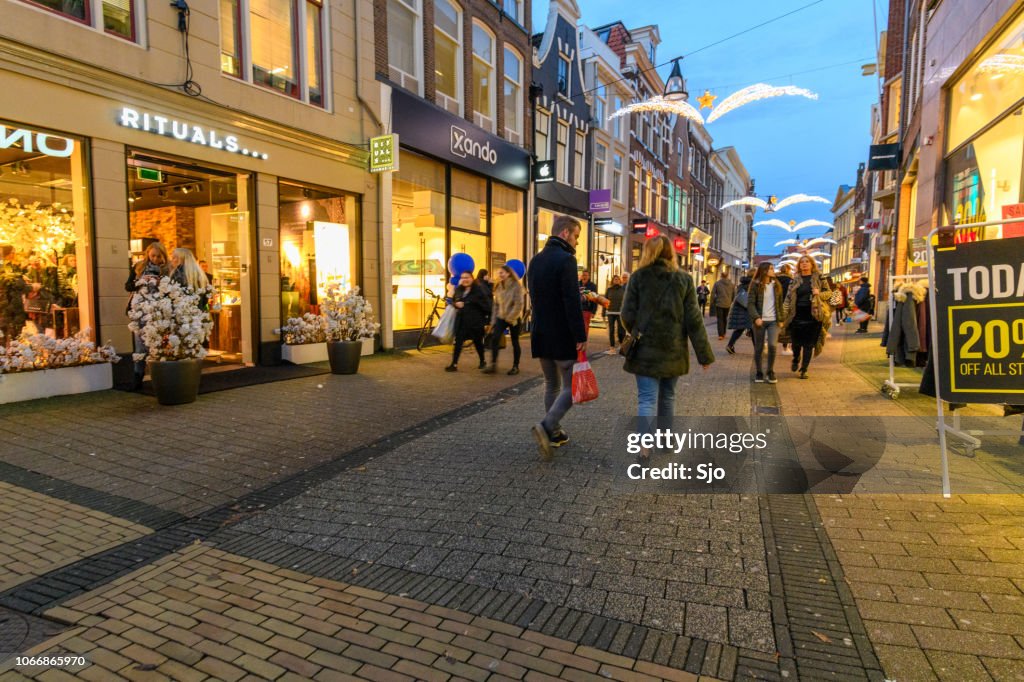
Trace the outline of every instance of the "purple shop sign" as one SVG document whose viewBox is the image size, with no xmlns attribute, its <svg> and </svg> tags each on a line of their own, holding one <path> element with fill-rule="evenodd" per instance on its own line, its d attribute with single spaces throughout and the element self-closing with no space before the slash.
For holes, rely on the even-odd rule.
<svg viewBox="0 0 1024 682">
<path fill-rule="evenodd" d="M 589 191 L 589 213 L 605 213 L 611 211 L 611 189 L 600 189 Z"/>
</svg>

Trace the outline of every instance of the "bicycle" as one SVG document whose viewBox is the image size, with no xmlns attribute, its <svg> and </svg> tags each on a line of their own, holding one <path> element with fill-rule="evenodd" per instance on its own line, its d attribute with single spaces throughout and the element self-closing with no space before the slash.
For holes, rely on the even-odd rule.
<svg viewBox="0 0 1024 682">
<path fill-rule="evenodd" d="M 429 288 L 424 290 L 427 295 L 433 298 L 433 307 L 425 320 L 421 330 L 416 348 L 418 351 L 422 351 L 424 345 L 431 335 L 436 322 L 440 320 L 441 314 L 439 311 L 443 307 L 441 305 L 444 300 L 443 296 L 437 295 Z"/>
</svg>

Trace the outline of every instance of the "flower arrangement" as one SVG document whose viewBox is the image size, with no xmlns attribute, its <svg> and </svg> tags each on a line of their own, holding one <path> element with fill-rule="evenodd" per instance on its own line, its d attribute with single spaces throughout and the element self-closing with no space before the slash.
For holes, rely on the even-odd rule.
<svg viewBox="0 0 1024 682">
<path fill-rule="evenodd" d="M 5 202 L 0 202 L 0 243 L 13 245 L 15 250 L 27 253 L 33 250 L 62 253 L 68 243 L 74 243 L 76 239 L 73 214 L 60 203 L 54 203 L 49 206 L 43 206 L 38 202 L 22 205 L 17 198 L 11 197 Z"/>
<path fill-rule="evenodd" d="M 374 321 L 372 307 L 364 297 L 359 294 L 359 288 L 355 287 L 347 292 L 342 292 L 339 285 L 333 284 L 327 287 L 326 295 L 320 305 L 322 315 L 326 321 L 326 341 L 356 341 L 374 336 L 380 328 L 380 324 Z"/>
<path fill-rule="evenodd" d="M 290 345 L 298 345 L 320 343 L 327 341 L 327 319 L 321 316 L 306 313 L 300 317 L 289 318 L 286 324 L 280 328 L 273 331 L 277 334 L 281 335 L 285 344 Z"/>
<path fill-rule="evenodd" d="M 121 359 L 111 345 L 98 346 L 88 339 L 92 330 L 86 329 L 73 336 L 61 339 L 54 339 L 43 334 L 27 335 L 0 346 L 0 374 L 47 369 L 53 369 L 99 363 L 116 363 Z"/>
<path fill-rule="evenodd" d="M 169 277 L 146 277 L 141 279 L 136 293 L 132 298 L 129 313 L 129 329 L 140 336 L 148 352 L 132 354 L 135 361 L 170 361 L 205 358 L 207 351 L 203 346 L 211 331 L 213 324 L 209 313 L 203 309 L 202 300 L 208 300 L 213 294 L 212 286 L 195 291 L 172 281 Z"/>
</svg>

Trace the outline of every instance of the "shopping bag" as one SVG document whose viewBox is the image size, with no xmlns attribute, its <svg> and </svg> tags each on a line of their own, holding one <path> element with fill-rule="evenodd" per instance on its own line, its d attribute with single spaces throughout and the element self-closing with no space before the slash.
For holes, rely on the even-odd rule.
<svg viewBox="0 0 1024 682">
<path fill-rule="evenodd" d="M 852 321 L 857 323 L 861 323 L 870 318 L 870 314 L 864 311 L 860 310 L 856 310 L 851 316 Z"/>
<path fill-rule="evenodd" d="M 572 382 L 572 396 L 574 405 L 594 400 L 599 397 L 599 391 L 596 377 L 584 352 L 578 354 L 577 362 L 573 365 Z"/>
<path fill-rule="evenodd" d="M 452 305 L 445 308 L 437 324 L 431 333 L 435 337 L 442 343 L 446 344 L 452 342 L 454 338 L 455 320 L 457 311 Z"/>
</svg>

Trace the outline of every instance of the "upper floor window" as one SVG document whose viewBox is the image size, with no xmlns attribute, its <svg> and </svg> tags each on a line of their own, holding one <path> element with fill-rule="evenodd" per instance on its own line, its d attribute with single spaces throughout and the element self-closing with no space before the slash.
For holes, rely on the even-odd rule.
<svg viewBox="0 0 1024 682">
<path fill-rule="evenodd" d="M 504 83 L 503 100 L 505 136 L 509 141 L 520 144 L 522 140 L 523 122 L 523 73 L 522 60 L 517 53 L 506 47 L 503 56 Z"/>
<path fill-rule="evenodd" d="M 557 82 L 557 89 L 559 94 L 568 97 L 570 90 L 570 63 L 568 58 L 560 54 L 558 63 Z"/>
<path fill-rule="evenodd" d="M 599 142 L 595 142 L 594 165 L 594 171 L 592 179 L 592 184 L 594 188 L 606 188 L 606 183 L 607 147 Z"/>
<path fill-rule="evenodd" d="M 503 0 L 502 4 L 502 8 L 505 14 L 512 18 L 520 24 L 524 24 L 522 13 L 523 4 L 522 0 Z"/>
<path fill-rule="evenodd" d="M 580 189 L 584 189 L 585 177 L 585 153 L 586 139 L 585 134 L 581 131 L 577 131 L 575 136 L 574 157 L 574 186 Z"/>
<path fill-rule="evenodd" d="M 606 118 L 608 113 L 607 108 L 607 89 L 601 80 L 600 75 L 595 76 L 594 99 L 594 112 L 598 128 L 605 129 L 608 124 Z"/>
<path fill-rule="evenodd" d="M 550 149 L 549 150 L 550 113 L 539 108 L 535 113 L 535 131 L 534 140 L 535 148 L 534 152 L 538 160 L 545 160 L 549 159 Z"/>
<path fill-rule="evenodd" d="M 558 121 L 557 127 L 556 150 L 556 180 L 564 184 L 569 184 L 568 142 L 569 138 L 569 128 L 568 124 L 562 121 Z"/>
<path fill-rule="evenodd" d="M 319 0 L 220 0 L 221 28 L 221 68 L 222 72 L 317 106 L 324 107 L 323 20 L 323 2 Z M 247 54 L 242 47 L 247 45 L 251 47 Z"/>
<path fill-rule="evenodd" d="M 472 36 L 473 64 L 473 94 L 474 122 L 481 127 L 494 133 L 495 125 L 496 94 L 495 85 L 495 37 L 479 23 L 474 22 Z"/>
<path fill-rule="evenodd" d="M 437 104 L 460 117 L 463 113 L 462 58 L 462 13 L 459 7 L 449 0 L 435 0 L 435 87 Z"/>
<path fill-rule="evenodd" d="M 422 18 L 420 0 L 387 0 L 387 32 L 389 75 L 391 79 L 401 86 L 418 94 L 423 95 L 422 60 Z"/>
<path fill-rule="evenodd" d="M 132 41 L 136 41 L 136 0 L 22 0 L 30 4 L 40 6 L 61 15 L 94 28 Z"/>
<path fill-rule="evenodd" d="M 623 116 L 612 118 L 612 124 L 613 136 L 619 140 L 624 140 L 624 135 Z M 612 107 L 615 112 L 622 108 L 623 102 L 621 98 L 617 95 L 612 98 Z"/>
</svg>

